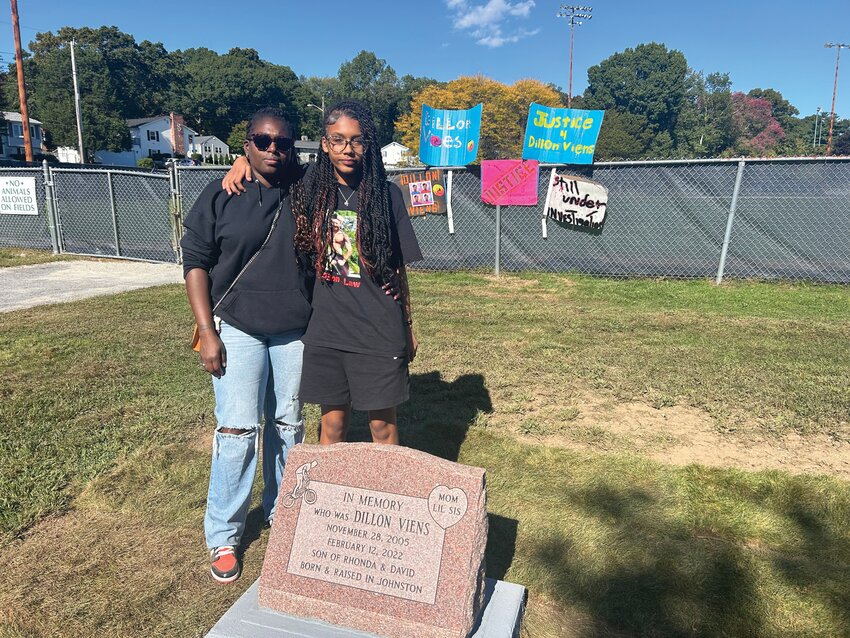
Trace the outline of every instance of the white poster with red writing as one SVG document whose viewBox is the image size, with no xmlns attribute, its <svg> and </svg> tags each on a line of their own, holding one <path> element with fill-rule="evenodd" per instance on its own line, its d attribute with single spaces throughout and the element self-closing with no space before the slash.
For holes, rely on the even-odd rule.
<svg viewBox="0 0 850 638">
<path fill-rule="evenodd" d="M 543 237 L 547 237 L 546 219 L 550 219 L 576 228 L 595 231 L 601 231 L 605 222 L 608 199 L 608 190 L 600 183 L 578 176 L 558 173 L 552 169 L 542 223 Z"/>
</svg>

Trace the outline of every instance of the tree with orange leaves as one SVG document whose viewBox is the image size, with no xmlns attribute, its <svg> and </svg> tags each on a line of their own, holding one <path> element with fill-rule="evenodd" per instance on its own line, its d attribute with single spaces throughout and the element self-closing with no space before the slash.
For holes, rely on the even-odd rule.
<svg viewBox="0 0 850 638">
<path fill-rule="evenodd" d="M 532 79 L 521 80 L 509 86 L 480 75 L 471 77 L 462 77 L 443 85 L 430 85 L 413 95 L 410 111 L 395 122 L 396 135 L 401 137 L 401 142 L 411 150 L 413 154 L 418 154 L 422 103 L 438 109 L 467 109 L 483 102 L 481 133 L 478 160 L 491 159 L 520 158 L 530 102 L 534 102 L 553 107 L 565 107 L 560 95 L 553 87 Z"/>
</svg>

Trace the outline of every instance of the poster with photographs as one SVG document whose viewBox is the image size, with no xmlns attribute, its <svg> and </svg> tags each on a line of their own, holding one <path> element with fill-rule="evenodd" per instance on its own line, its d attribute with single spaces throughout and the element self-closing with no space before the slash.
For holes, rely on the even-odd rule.
<svg viewBox="0 0 850 638">
<path fill-rule="evenodd" d="M 400 173 L 393 176 L 389 179 L 398 185 L 401 190 L 410 217 L 419 217 L 429 214 L 447 214 L 447 190 L 443 171 L 439 169 L 431 169 L 422 171 Z"/>
</svg>

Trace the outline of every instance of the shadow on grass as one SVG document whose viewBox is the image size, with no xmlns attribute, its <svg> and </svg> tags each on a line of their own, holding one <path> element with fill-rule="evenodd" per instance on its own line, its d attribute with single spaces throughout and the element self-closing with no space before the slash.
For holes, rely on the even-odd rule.
<svg viewBox="0 0 850 638">
<path fill-rule="evenodd" d="M 399 430 L 402 445 L 421 450 L 439 457 L 456 462 L 468 430 L 480 413 L 492 412 L 492 404 L 481 374 L 464 375 L 451 382 L 444 381 L 438 371 L 433 372 L 412 375 L 410 381 L 410 400 L 399 408 Z M 365 414 L 354 413 L 348 439 L 352 441 L 372 441 Z"/>
<path fill-rule="evenodd" d="M 776 557 L 774 564 L 788 584 L 801 590 L 810 592 L 819 591 L 823 601 L 842 622 L 845 628 L 850 626 L 850 547 L 846 528 L 827 524 L 823 517 L 811 507 L 812 499 L 801 493 L 795 496 L 784 513 L 795 525 L 802 540 L 800 550 L 791 555 L 786 554 Z M 843 552 L 835 550 L 843 547 Z"/>
<path fill-rule="evenodd" d="M 265 524 L 265 515 L 262 506 L 257 506 L 250 510 L 246 519 L 246 523 L 240 543 L 239 552 L 244 553 L 254 542 L 260 538 Z"/>
<path fill-rule="evenodd" d="M 754 578 L 756 567 L 744 548 L 708 533 L 695 535 L 688 521 L 669 517 L 653 495 L 641 489 L 605 485 L 583 490 L 576 494 L 579 511 L 598 532 L 591 547 L 563 532 L 535 543 L 531 550 L 537 568 L 545 571 L 546 588 L 560 601 L 576 605 L 611 629 L 643 636 L 763 636 L 764 610 Z M 579 634 L 587 637 L 599 635 L 596 629 Z"/>
<path fill-rule="evenodd" d="M 486 576 L 498 580 L 503 580 L 511 565 L 515 556 L 518 520 L 508 518 L 488 512 L 488 537 L 485 556 L 486 564 Z"/>
</svg>

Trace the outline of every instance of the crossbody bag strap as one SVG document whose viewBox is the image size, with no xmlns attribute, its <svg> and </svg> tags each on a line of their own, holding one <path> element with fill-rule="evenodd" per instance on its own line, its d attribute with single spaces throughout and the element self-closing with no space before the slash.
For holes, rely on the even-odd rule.
<svg viewBox="0 0 850 638">
<path fill-rule="evenodd" d="M 275 229 L 280 216 L 283 204 L 283 200 L 281 200 L 272 222 L 270 229 L 265 239 L 261 245 L 239 272 L 225 292 L 212 309 L 213 314 L 219 306 L 234 287 L 243 274 L 258 256 L 267 244 L 272 234 Z"/>
</svg>

